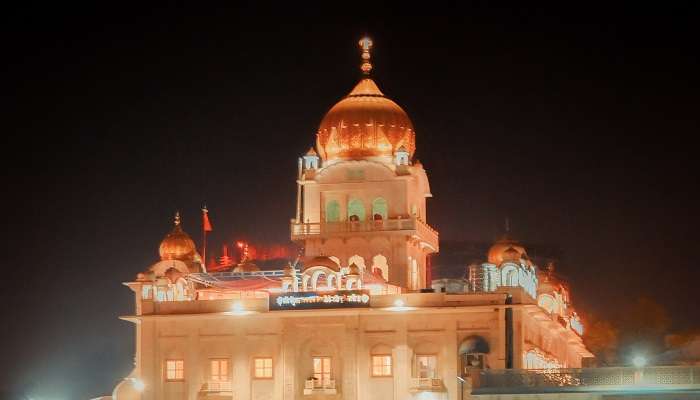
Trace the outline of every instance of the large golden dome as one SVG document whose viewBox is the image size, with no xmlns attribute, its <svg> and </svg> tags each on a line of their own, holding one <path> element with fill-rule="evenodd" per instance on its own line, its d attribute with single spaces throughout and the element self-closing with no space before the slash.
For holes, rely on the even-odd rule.
<svg viewBox="0 0 700 400">
<path fill-rule="evenodd" d="M 180 224 L 179 212 L 175 218 L 175 225 L 172 231 L 166 235 L 159 247 L 159 253 L 162 260 L 169 260 L 192 261 L 197 257 L 195 244 L 188 234 L 183 231 Z"/>
<path fill-rule="evenodd" d="M 415 132 L 409 117 L 399 105 L 384 95 L 369 76 L 372 67 L 369 61 L 369 50 L 372 44 L 370 40 L 366 38 L 359 42 L 363 50 L 363 63 L 361 69 L 365 75 L 349 94 L 330 109 L 322 120 L 317 133 L 317 148 L 323 160 L 348 159 L 355 159 L 367 157 L 391 157 L 402 145 L 412 158 L 415 148 Z"/>
<path fill-rule="evenodd" d="M 409 117 L 401 107 L 389 98 L 385 97 L 371 78 L 363 78 L 347 96 L 332 107 L 324 117 L 319 127 L 317 135 L 317 147 L 323 160 L 331 160 L 341 158 L 353 159 L 377 156 L 386 156 L 391 157 L 402 145 L 412 157 L 415 147 L 415 133 Z"/>
</svg>

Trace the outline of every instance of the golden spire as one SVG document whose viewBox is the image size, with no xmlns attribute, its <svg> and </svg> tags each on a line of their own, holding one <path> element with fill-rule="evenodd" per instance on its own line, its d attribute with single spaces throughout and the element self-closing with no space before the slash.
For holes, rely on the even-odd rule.
<svg viewBox="0 0 700 400">
<path fill-rule="evenodd" d="M 372 47 L 373 43 L 370 38 L 366 36 L 359 41 L 359 45 L 362 50 L 362 58 L 363 62 L 361 65 L 361 69 L 364 75 L 369 75 L 372 68 L 372 64 L 370 62 L 370 51 Z"/>
<path fill-rule="evenodd" d="M 174 221 L 175 226 L 178 227 L 180 225 L 181 221 L 180 215 L 179 211 L 176 211 Z"/>
</svg>

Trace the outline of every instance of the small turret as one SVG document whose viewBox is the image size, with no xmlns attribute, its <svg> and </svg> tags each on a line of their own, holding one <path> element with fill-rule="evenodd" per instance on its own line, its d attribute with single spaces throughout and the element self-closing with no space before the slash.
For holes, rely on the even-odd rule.
<svg viewBox="0 0 700 400">
<path fill-rule="evenodd" d="M 304 169 L 307 170 L 312 169 L 314 170 L 319 168 L 319 157 L 317 153 L 312 146 L 303 157 L 304 163 Z"/>
<path fill-rule="evenodd" d="M 409 153 L 405 146 L 402 145 L 396 150 L 395 155 L 395 164 L 398 165 L 408 165 L 409 163 Z"/>
<path fill-rule="evenodd" d="M 361 273 L 360 269 L 355 263 L 351 263 L 348 268 L 348 272 L 345 276 L 346 280 L 346 289 L 348 290 L 357 289 L 361 289 L 362 284 L 360 279 Z"/>
</svg>

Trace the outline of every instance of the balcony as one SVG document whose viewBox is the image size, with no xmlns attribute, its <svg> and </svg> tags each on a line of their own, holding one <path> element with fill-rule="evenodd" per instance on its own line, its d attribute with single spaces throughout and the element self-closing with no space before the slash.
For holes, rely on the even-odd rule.
<svg viewBox="0 0 700 400">
<path fill-rule="evenodd" d="M 645 392 L 685 392 L 700 393 L 700 366 L 669 366 L 667 367 L 649 367 L 640 369 L 627 367 L 605 368 L 528 370 L 485 370 L 473 375 L 473 395 L 499 394 L 559 393 L 574 392 L 582 392 L 586 393 L 599 392 L 623 392 L 643 390 Z"/>
<path fill-rule="evenodd" d="M 303 240 L 311 238 L 320 237 L 325 238 L 333 236 L 351 235 L 355 233 L 390 232 L 400 232 L 409 235 L 416 235 L 424 242 L 437 250 L 438 242 L 438 232 L 431 227 L 426 223 L 418 218 L 413 217 L 411 218 L 400 218 L 381 220 L 357 221 L 326 222 L 316 223 L 296 223 L 292 219 L 290 229 L 292 240 Z"/>
<path fill-rule="evenodd" d="M 337 392 L 335 384 L 335 380 L 326 380 L 306 379 L 304 387 L 304 395 L 311 395 L 322 394 L 333 395 L 337 394 Z"/>
<path fill-rule="evenodd" d="M 206 381 L 202 386 L 197 397 L 198 399 L 203 400 L 218 400 L 229 399 L 233 392 L 232 385 L 232 381 Z"/>
<path fill-rule="evenodd" d="M 441 378 L 411 378 L 411 382 L 410 391 L 415 393 L 416 392 L 422 392 L 426 391 L 437 392 L 441 392 L 446 391 Z"/>
</svg>

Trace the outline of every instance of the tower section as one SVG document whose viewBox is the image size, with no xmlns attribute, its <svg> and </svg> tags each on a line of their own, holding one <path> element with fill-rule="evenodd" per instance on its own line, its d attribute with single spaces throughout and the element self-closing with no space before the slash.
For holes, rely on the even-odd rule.
<svg viewBox="0 0 700 400">
<path fill-rule="evenodd" d="M 371 39 L 361 39 L 363 76 L 351 92 L 332 107 L 323 118 L 317 132 L 316 149 L 312 148 L 299 159 L 298 172 L 297 213 L 291 224 L 291 239 L 303 246 L 307 264 L 322 257 L 329 258 L 341 268 L 349 268 L 354 263 L 363 274 L 371 274 L 401 288 L 415 290 L 429 286 L 427 275 L 427 255 L 438 251 L 438 233 L 427 224 L 426 198 L 432 197 L 426 172 L 421 164 L 412 160 L 415 150 L 415 132 L 409 117 L 399 105 L 384 95 L 370 75 L 372 67 L 370 60 Z"/>
</svg>

